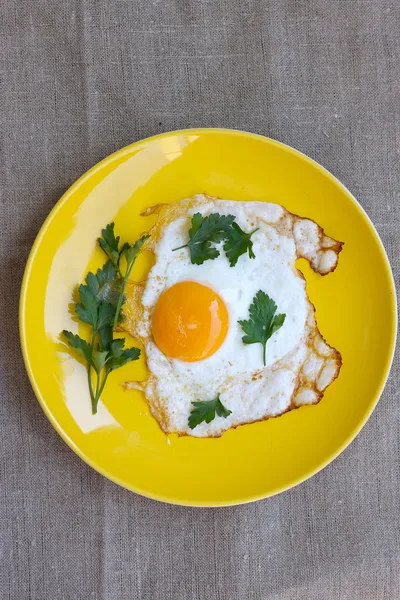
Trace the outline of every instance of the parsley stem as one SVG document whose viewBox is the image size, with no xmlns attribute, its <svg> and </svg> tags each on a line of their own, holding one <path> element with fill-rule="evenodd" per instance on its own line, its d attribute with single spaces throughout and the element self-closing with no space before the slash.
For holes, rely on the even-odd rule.
<svg viewBox="0 0 400 600">
<path fill-rule="evenodd" d="M 92 414 L 96 414 L 95 399 L 93 392 L 93 388 L 91 378 L 91 366 L 92 365 L 88 364 L 87 372 L 88 376 L 88 383 L 91 401 L 92 407 Z"/>
<path fill-rule="evenodd" d="M 88 383 L 90 395 L 92 406 L 92 414 L 96 414 L 97 410 L 96 408 L 95 397 L 93 392 L 93 388 L 91 376 L 91 371 L 92 367 L 90 363 L 88 363 L 88 369 L 87 367 L 88 377 Z M 97 335 L 97 331 L 93 329 L 91 344 L 91 354 L 93 354 L 94 347 L 96 335 Z"/>
<path fill-rule="evenodd" d="M 125 297 L 125 293 L 128 280 L 134 264 L 136 259 L 132 259 L 134 260 L 128 265 L 123 281 L 121 291 L 119 296 L 116 310 L 113 324 L 112 329 L 115 330 L 119 321 L 120 311 Z"/>
<path fill-rule="evenodd" d="M 96 415 L 97 411 L 98 397 L 99 383 L 100 379 L 100 375 L 101 374 L 97 373 L 96 388 L 96 389 L 94 397 L 94 412 Z"/>
<path fill-rule="evenodd" d="M 106 372 L 102 382 L 100 386 L 99 387 L 100 378 L 100 374 L 98 374 L 98 376 L 96 390 L 95 396 L 93 400 L 94 404 L 94 413 L 92 414 L 96 414 L 97 412 L 98 403 L 101 397 L 103 391 L 110 371 L 109 372 L 106 368 Z"/>
<path fill-rule="evenodd" d="M 259 227 L 256 228 L 248 234 L 250 238 L 255 232 L 257 232 L 259 229 Z"/>
<path fill-rule="evenodd" d="M 99 387 L 100 377 L 100 373 L 97 374 L 96 389 L 93 401 L 94 403 L 94 414 L 98 413 L 97 412 L 97 408 L 99 399 Z"/>
<path fill-rule="evenodd" d="M 171 250 L 174 251 L 185 248 L 186 247 L 188 247 L 188 244 L 186 244 L 179 247 L 177 247 L 173 249 Z"/>
<path fill-rule="evenodd" d="M 101 397 L 101 395 L 104 389 L 109 373 L 108 369 L 107 371 L 106 369 L 106 373 L 103 379 L 103 381 L 97 393 L 96 394 L 96 406 L 97 408 L 97 404 Z"/>
</svg>

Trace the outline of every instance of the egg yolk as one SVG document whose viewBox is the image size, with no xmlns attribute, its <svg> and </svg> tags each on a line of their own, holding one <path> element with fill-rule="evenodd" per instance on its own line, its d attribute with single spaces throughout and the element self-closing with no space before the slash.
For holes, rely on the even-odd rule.
<svg viewBox="0 0 400 600">
<path fill-rule="evenodd" d="M 198 361 L 207 358 L 218 350 L 225 338 L 228 330 L 228 312 L 222 299 L 213 289 L 193 281 L 183 281 L 172 286 L 161 294 L 155 308 L 152 323 L 152 329 L 154 340 L 158 347 L 166 356 L 188 362 Z"/>
</svg>

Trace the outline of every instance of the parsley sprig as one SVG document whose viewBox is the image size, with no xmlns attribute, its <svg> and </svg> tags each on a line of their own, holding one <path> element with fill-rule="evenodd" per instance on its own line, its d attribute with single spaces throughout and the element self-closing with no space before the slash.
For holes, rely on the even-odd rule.
<svg viewBox="0 0 400 600">
<path fill-rule="evenodd" d="M 87 324 L 91 327 L 91 333 L 90 342 L 67 330 L 63 330 L 64 337 L 69 346 L 77 351 L 83 356 L 87 363 L 88 384 L 92 407 L 92 413 L 96 414 L 99 400 L 106 384 L 107 378 L 112 371 L 140 357 L 140 351 L 137 347 L 125 348 L 125 338 L 113 338 L 113 333 L 120 318 L 120 313 L 125 297 L 126 286 L 138 253 L 148 236 L 143 236 L 133 245 L 126 243 L 119 249 L 119 237 L 115 237 L 114 230 L 114 223 L 110 223 L 102 232 L 102 237 L 98 238 L 98 243 L 110 260 L 100 269 L 95 273 L 89 272 L 84 283 L 78 287 L 79 301 L 75 305 L 75 311 L 80 321 Z M 125 262 L 125 272 L 122 271 Z"/>
<path fill-rule="evenodd" d="M 239 320 L 238 322 L 246 335 L 242 337 L 243 344 L 261 343 L 263 347 L 263 364 L 266 365 L 266 345 L 271 336 L 282 326 L 286 318 L 285 314 L 276 314 L 277 306 L 275 302 L 263 291 L 259 290 L 254 297 L 252 303 L 249 308 L 249 320 Z"/>
<path fill-rule="evenodd" d="M 213 244 L 224 241 L 223 248 L 231 266 L 235 266 L 240 256 L 248 252 L 250 258 L 256 258 L 252 248 L 253 244 L 250 238 L 259 228 L 255 229 L 249 233 L 245 233 L 235 221 L 234 215 L 221 215 L 217 212 L 204 217 L 199 213 L 195 213 L 192 218 L 191 223 L 192 225 L 189 231 L 189 242 L 183 245 L 173 249 L 173 251 L 188 247 L 190 252 L 191 260 L 192 264 L 202 265 L 206 260 L 212 260 L 218 257 L 220 253 Z"/>
<path fill-rule="evenodd" d="M 115 329 L 120 317 L 120 312 L 124 299 L 127 284 L 137 256 L 144 243 L 149 237 L 149 235 L 144 235 L 132 245 L 126 243 L 119 249 L 120 236 L 115 237 L 114 230 L 114 223 L 110 223 L 102 231 L 102 237 L 97 238 L 99 245 L 109 258 L 115 270 L 122 282 L 121 289 L 115 313 L 113 324 L 113 330 Z M 125 274 L 122 273 L 122 259 L 125 258 L 126 265 Z"/>
<path fill-rule="evenodd" d="M 217 394 L 216 398 L 209 401 L 200 401 L 192 402 L 193 409 L 192 410 L 189 417 L 188 422 L 190 429 L 194 429 L 198 425 L 204 421 L 208 424 L 215 418 L 215 414 L 225 418 L 229 416 L 232 411 L 228 410 L 222 403 L 220 399 L 220 394 Z"/>
</svg>

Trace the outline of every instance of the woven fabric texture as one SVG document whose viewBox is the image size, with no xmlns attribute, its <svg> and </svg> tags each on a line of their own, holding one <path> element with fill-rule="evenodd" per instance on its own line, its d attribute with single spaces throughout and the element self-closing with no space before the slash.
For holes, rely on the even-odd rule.
<svg viewBox="0 0 400 600">
<path fill-rule="evenodd" d="M 38 229 L 59 197 L 80 175 L 106 155 L 138 139 L 163 131 L 200 126 L 237 128 L 264 134 L 294 146 L 327 167 L 354 193 L 369 214 L 383 240 L 398 282 L 400 269 L 400 9 L 399 0 L 61 0 L 2 0 L 0 7 L 0 117 L 1 121 L 0 200 L 0 599 L 8 600 L 98 599 L 103 600 L 385 600 L 400 598 L 400 364 L 397 356 L 381 402 L 360 435 L 333 464 L 304 484 L 272 499 L 234 508 L 201 510 L 169 506 L 145 499 L 117 487 L 89 468 L 62 441 L 41 412 L 25 373 L 18 341 L 18 297 L 24 265 Z"/>
</svg>

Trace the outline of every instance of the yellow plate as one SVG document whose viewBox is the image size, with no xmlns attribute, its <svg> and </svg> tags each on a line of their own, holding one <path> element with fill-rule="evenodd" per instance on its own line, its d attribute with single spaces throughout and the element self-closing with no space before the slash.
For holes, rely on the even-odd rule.
<svg viewBox="0 0 400 600">
<path fill-rule="evenodd" d="M 392 275 L 385 251 L 372 224 L 355 199 L 331 174 L 306 156 L 278 142 L 253 134 L 227 130 L 198 129 L 163 134 L 134 144 L 105 159 L 76 182 L 53 209 L 42 228 L 31 251 L 22 286 L 20 310 L 21 342 L 26 366 L 35 394 L 55 429 L 81 458 L 112 481 L 143 495 L 170 503 L 200 506 L 233 505 L 263 498 L 287 489 L 314 474 L 337 456 L 359 431 L 375 407 L 388 375 L 395 344 L 396 326 L 396 301 Z M 276 419 L 232 429 L 218 439 L 167 436 L 160 430 L 140 392 L 124 392 L 119 383 L 147 376 L 144 358 L 111 374 L 98 415 L 91 416 L 85 369 L 71 357 L 58 337 L 63 328 L 77 330 L 69 311 L 73 289 L 89 270 L 103 265 L 104 257 L 94 242 L 102 227 L 113 220 L 123 241 L 134 241 L 149 225 L 149 219 L 138 216 L 146 207 L 161 202 L 170 202 L 202 192 L 228 199 L 268 201 L 282 204 L 290 211 L 312 218 L 324 227 L 328 235 L 345 242 L 336 272 L 325 277 L 316 276 L 302 260 L 299 265 L 305 274 L 310 298 L 316 307 L 318 324 L 327 341 L 340 351 L 344 362 L 340 375 L 318 406 L 304 407 Z M 133 278 L 144 278 L 150 266 L 144 254 L 135 266 Z"/>
</svg>

